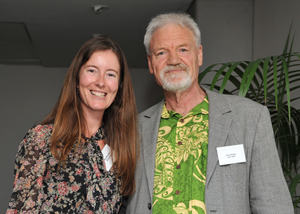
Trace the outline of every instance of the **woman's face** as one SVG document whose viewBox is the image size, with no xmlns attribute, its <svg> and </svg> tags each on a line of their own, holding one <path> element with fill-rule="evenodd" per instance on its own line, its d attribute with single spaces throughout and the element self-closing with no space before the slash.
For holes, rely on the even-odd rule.
<svg viewBox="0 0 300 214">
<path fill-rule="evenodd" d="M 115 98 L 117 93 L 120 75 L 120 67 L 118 59 L 116 55 L 110 50 L 105 51 L 97 51 L 93 53 L 89 59 L 81 68 L 79 74 L 79 82 L 78 87 L 80 95 L 82 107 L 84 112 L 92 114 L 96 113 L 103 114 L 105 110 L 111 105 Z"/>
</svg>

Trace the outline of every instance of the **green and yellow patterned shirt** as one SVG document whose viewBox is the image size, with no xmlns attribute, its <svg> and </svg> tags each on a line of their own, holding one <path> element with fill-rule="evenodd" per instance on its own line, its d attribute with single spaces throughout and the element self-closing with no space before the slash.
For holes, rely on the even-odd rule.
<svg viewBox="0 0 300 214">
<path fill-rule="evenodd" d="M 197 213 L 202 214 L 206 213 L 205 200 L 205 193 L 206 171 L 207 162 L 208 136 L 209 123 L 208 118 L 209 103 L 206 95 L 203 102 L 194 107 L 185 117 L 173 111 L 168 111 L 164 105 L 162 112 L 160 126 L 158 134 L 155 162 L 155 172 L 153 198 L 153 214 L 169 213 L 182 213 L 186 214 L 191 213 Z"/>
</svg>

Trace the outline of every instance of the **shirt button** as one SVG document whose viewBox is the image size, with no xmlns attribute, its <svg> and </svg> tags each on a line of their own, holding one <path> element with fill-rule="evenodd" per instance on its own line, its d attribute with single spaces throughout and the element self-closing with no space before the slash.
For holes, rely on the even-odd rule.
<svg viewBox="0 0 300 214">
<path fill-rule="evenodd" d="M 183 123 L 184 123 L 184 119 L 180 119 L 180 122 Z"/>
<path fill-rule="evenodd" d="M 178 145 L 182 145 L 182 141 L 178 141 Z"/>
<path fill-rule="evenodd" d="M 179 165 L 177 165 L 176 168 L 179 169 L 182 167 Z"/>
<path fill-rule="evenodd" d="M 180 191 L 178 190 L 176 190 L 175 194 L 178 195 L 180 194 Z"/>
<path fill-rule="evenodd" d="M 151 203 L 148 203 L 148 209 L 151 210 Z"/>
</svg>

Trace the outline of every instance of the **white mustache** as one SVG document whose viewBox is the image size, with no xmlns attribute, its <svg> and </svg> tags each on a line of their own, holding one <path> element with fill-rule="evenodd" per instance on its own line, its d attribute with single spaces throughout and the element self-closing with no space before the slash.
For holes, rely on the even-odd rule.
<svg viewBox="0 0 300 214">
<path fill-rule="evenodd" d="M 176 65 L 170 65 L 165 67 L 160 71 L 164 73 L 165 73 L 172 70 L 180 68 L 186 70 L 184 71 L 188 71 L 188 66 L 187 66 L 183 64 L 180 64 Z"/>
</svg>

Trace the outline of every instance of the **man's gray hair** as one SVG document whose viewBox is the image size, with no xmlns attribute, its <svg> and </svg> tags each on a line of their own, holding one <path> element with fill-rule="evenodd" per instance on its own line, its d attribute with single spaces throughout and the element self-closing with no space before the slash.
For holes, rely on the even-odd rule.
<svg viewBox="0 0 300 214">
<path fill-rule="evenodd" d="M 173 24 L 183 26 L 188 28 L 193 32 L 195 39 L 195 41 L 198 48 L 201 44 L 201 36 L 199 28 L 195 21 L 190 17 L 190 15 L 183 13 L 165 13 L 167 14 L 162 14 L 158 15 L 151 20 L 147 28 L 144 38 L 144 43 L 146 50 L 147 54 L 150 55 L 150 41 L 155 31 L 159 28 L 169 24 Z"/>
</svg>

